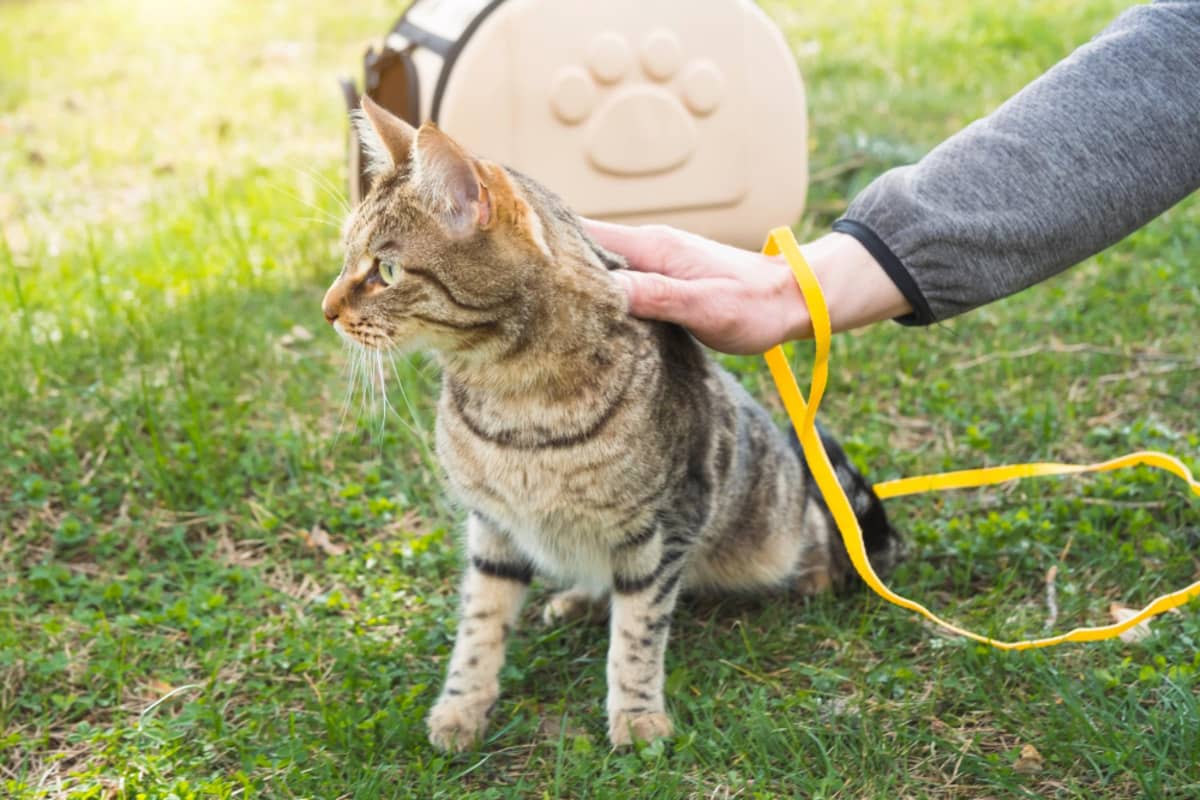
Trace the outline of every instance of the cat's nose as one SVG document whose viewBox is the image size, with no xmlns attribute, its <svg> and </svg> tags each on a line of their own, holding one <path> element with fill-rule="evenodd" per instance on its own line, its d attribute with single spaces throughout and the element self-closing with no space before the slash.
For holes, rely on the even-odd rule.
<svg viewBox="0 0 1200 800">
<path fill-rule="evenodd" d="M 325 319 L 329 324 L 333 324 L 338 318 L 340 309 L 336 305 L 329 302 L 328 294 L 322 304 L 322 309 Z"/>
<path fill-rule="evenodd" d="M 338 285 L 336 282 L 326 293 L 322 302 L 322 309 L 324 316 L 328 323 L 332 324 L 338 319 L 341 308 L 342 300 L 342 294 L 338 289 Z"/>
</svg>

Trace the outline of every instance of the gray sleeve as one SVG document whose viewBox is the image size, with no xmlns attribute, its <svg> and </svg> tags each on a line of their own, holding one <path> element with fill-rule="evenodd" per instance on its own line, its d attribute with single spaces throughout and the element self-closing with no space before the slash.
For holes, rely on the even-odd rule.
<svg viewBox="0 0 1200 800">
<path fill-rule="evenodd" d="M 868 248 L 912 304 L 915 313 L 898 321 L 925 325 L 1007 296 L 1045 279 L 1115 243 L 1200 187 L 1200 2 L 1159 2 L 1126 11 L 1109 27 L 998 108 L 937 147 L 916 164 L 887 171 L 857 196 L 833 229 L 854 235 Z"/>
</svg>

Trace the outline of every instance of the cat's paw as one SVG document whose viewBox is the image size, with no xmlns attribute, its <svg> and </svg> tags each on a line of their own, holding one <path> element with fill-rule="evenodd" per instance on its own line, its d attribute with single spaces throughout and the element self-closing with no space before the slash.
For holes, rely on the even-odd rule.
<svg viewBox="0 0 1200 800">
<path fill-rule="evenodd" d="M 603 621 L 607 613 L 608 605 L 604 598 L 599 599 L 578 589 L 569 589 L 555 593 L 542 608 L 542 618 L 545 625 L 554 625 L 576 620 Z"/>
<path fill-rule="evenodd" d="M 663 712 L 641 713 L 635 714 L 622 711 L 611 716 L 609 727 L 609 739 L 614 747 L 622 747 L 630 745 L 635 741 L 649 742 L 661 738 L 670 738 L 673 733 L 673 725 L 669 717 Z"/>
<path fill-rule="evenodd" d="M 428 717 L 429 740 L 434 747 L 445 752 L 461 752 L 469 749 L 478 743 L 486 729 L 488 722 L 488 714 L 494 704 L 494 700 L 469 701 L 461 697 L 449 697 L 443 696 L 434 706 Z"/>
</svg>

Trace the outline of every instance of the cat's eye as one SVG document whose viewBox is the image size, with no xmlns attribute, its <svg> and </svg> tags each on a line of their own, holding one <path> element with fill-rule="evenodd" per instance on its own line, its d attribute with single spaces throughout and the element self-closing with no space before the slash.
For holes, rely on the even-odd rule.
<svg viewBox="0 0 1200 800">
<path fill-rule="evenodd" d="M 393 262 L 384 260 L 380 260 L 378 264 L 378 273 L 380 278 L 385 285 L 389 286 L 395 283 L 399 276 L 400 268 Z"/>
</svg>

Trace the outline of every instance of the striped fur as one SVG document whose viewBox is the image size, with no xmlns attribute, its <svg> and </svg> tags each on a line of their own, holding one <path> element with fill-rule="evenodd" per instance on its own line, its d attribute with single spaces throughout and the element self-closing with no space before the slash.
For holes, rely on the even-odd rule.
<svg viewBox="0 0 1200 800">
<path fill-rule="evenodd" d="M 461 620 L 445 688 L 428 718 L 432 743 L 456 751 L 479 741 L 496 698 L 504 646 L 533 573 L 570 587 L 548 604 L 547 620 L 594 611 L 597 604 L 609 603 L 611 636 L 607 666 L 609 735 L 614 745 L 671 734 L 663 696 L 663 658 L 674 606 L 680 591 L 757 592 L 787 589 L 809 594 L 844 585 L 852 575 L 848 558 L 791 435 L 782 434 L 767 414 L 685 331 L 675 326 L 630 318 L 609 272 L 624 263 L 592 242 L 561 201 L 524 176 L 464 155 L 471 180 L 453 190 L 478 205 L 457 203 L 454 220 L 446 222 L 444 204 L 430 204 L 404 153 L 381 175 L 350 223 L 346 240 L 346 268 L 326 297 L 326 310 L 346 334 L 372 346 L 423 345 L 437 352 L 443 371 L 436 446 L 454 494 L 469 511 Z M 883 570 L 896 554 L 896 539 L 876 495 L 828 436 L 829 455 L 863 525 L 874 563 Z M 383 288 L 356 265 L 387 259 L 403 268 L 400 280 Z M 389 139 L 424 144 L 443 134 L 392 131 Z M 480 222 L 465 236 L 459 226 L 464 215 Z"/>
</svg>

